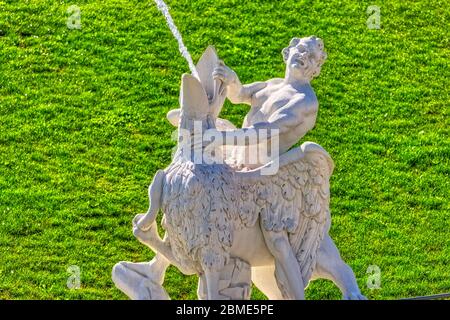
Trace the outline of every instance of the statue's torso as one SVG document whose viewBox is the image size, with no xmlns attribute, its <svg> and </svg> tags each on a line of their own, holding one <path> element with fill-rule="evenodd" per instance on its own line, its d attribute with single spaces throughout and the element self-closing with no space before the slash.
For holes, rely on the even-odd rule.
<svg viewBox="0 0 450 320">
<path fill-rule="evenodd" d="M 257 123 L 271 121 L 271 117 L 280 112 L 291 102 L 294 97 L 302 96 L 305 102 L 304 107 L 298 108 L 296 112 L 300 112 L 303 120 L 296 126 L 285 132 L 280 135 L 280 153 L 283 153 L 294 145 L 310 130 L 314 127 L 317 114 L 317 110 L 313 110 L 308 106 L 316 104 L 317 99 L 311 87 L 306 87 L 301 90 L 296 89 L 291 86 L 284 83 L 282 79 L 273 79 L 268 81 L 266 87 L 254 94 L 252 101 L 251 109 L 245 118 L 243 123 L 243 127 L 249 127 Z"/>
</svg>

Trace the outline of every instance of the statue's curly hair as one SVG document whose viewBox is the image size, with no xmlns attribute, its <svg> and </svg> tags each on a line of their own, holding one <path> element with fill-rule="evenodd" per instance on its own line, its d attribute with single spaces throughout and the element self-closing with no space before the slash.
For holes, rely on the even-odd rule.
<svg viewBox="0 0 450 320">
<path fill-rule="evenodd" d="M 294 38 L 290 41 L 289 46 L 283 49 L 282 53 L 285 64 L 289 57 L 290 49 L 294 47 L 298 46 L 302 39 L 310 40 L 311 44 L 306 46 L 301 43 L 300 47 L 303 48 L 302 59 L 306 62 L 305 75 L 311 79 L 319 75 L 322 66 L 326 59 L 327 55 L 324 49 L 324 45 L 323 40 L 315 36 L 311 36 L 306 38 Z"/>
</svg>

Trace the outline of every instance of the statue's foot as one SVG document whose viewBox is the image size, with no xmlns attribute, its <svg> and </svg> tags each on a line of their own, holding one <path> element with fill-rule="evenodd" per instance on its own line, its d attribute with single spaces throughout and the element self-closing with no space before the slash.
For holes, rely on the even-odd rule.
<svg viewBox="0 0 450 320">
<path fill-rule="evenodd" d="M 149 279 L 153 282 L 162 285 L 164 281 L 165 269 L 159 268 L 158 267 L 154 260 L 149 262 L 135 263 L 129 262 L 123 261 L 125 262 L 120 262 L 124 268 L 126 268 L 138 274 L 147 279 Z"/>
<path fill-rule="evenodd" d="M 161 272 L 156 268 L 152 268 L 152 261 L 147 263 L 118 262 L 113 268 L 112 275 L 112 279 L 118 289 L 125 293 L 128 297 L 134 300 L 166 300 L 170 299 L 162 285 L 164 278 L 164 272 L 161 276 Z"/>
<path fill-rule="evenodd" d="M 366 297 L 359 292 L 353 292 L 355 293 L 350 292 L 348 293 L 347 293 L 343 296 L 343 300 L 369 300 Z"/>
</svg>

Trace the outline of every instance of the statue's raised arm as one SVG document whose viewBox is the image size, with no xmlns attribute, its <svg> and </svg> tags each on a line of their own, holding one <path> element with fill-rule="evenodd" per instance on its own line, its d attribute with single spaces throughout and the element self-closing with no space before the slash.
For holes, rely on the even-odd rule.
<svg viewBox="0 0 450 320">
<path fill-rule="evenodd" d="M 219 61 L 219 63 L 214 70 L 213 75 L 214 79 L 220 79 L 227 88 L 227 98 L 234 104 L 246 104 L 251 105 L 254 94 L 267 86 L 267 82 L 257 82 L 245 85 L 242 84 L 237 75 L 235 71 L 234 71 L 223 63 L 223 61 Z"/>
</svg>

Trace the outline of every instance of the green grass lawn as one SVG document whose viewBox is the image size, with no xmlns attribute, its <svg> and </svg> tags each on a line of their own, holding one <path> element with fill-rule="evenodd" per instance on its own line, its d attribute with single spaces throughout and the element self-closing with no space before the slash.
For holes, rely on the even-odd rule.
<svg viewBox="0 0 450 320">
<path fill-rule="evenodd" d="M 0 1 L 0 299 L 125 299 L 125 295 L 115 288 L 111 280 L 111 267 L 120 260 L 148 261 L 154 254 L 136 241 L 131 233 L 131 220 L 135 214 L 146 211 L 148 205 L 147 188 L 156 170 L 169 165 L 174 142 L 170 139 L 173 129 L 165 119 L 166 112 L 178 106 L 180 77 L 188 68 L 162 16 L 152 1 L 49 1 Z M 221 58 L 234 69 L 244 83 L 284 76 L 281 51 L 294 36 L 317 35 L 324 40 L 328 58 L 319 77 L 313 82 L 320 104 L 317 126 L 303 139 L 320 143 L 331 155 L 337 165 L 331 181 L 332 235 L 345 259 L 353 269 L 363 293 L 372 299 L 392 299 L 450 291 L 450 240 L 449 171 L 450 165 L 449 112 L 450 10 L 447 1 L 318 1 L 166 0 L 195 62 L 209 44 L 215 45 Z M 173 299 L 195 299 L 197 280 L 170 268 L 164 285 Z M 329 281 L 312 282 L 306 293 L 308 299 L 340 299 L 340 293 Z M 221 115 L 240 125 L 248 107 L 227 102 Z M 381 29 L 370 30 L 366 25 L 366 8 L 373 3 L 381 7 Z M 81 8 L 81 31 L 66 27 L 67 8 L 74 3 Z M 381 289 L 367 289 L 368 265 L 377 265 L 381 270 Z M 71 291 L 66 285 L 71 264 L 81 268 L 81 289 Z M 264 297 L 255 289 L 253 298 Z"/>
</svg>

